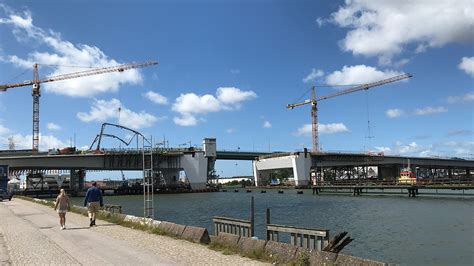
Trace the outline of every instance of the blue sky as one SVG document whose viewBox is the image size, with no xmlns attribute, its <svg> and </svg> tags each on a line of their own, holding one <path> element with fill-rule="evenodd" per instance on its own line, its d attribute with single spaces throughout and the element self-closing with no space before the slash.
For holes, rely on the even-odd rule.
<svg viewBox="0 0 474 266">
<path fill-rule="evenodd" d="M 200 146 L 204 137 L 215 137 L 220 150 L 291 151 L 311 148 L 310 105 L 287 109 L 285 105 L 309 99 L 311 86 L 316 85 L 317 95 L 325 95 L 347 87 L 318 87 L 318 85 L 346 85 L 370 82 L 407 72 L 414 74 L 411 79 L 330 99 L 319 103 L 320 145 L 325 151 L 383 151 L 387 154 L 425 156 L 474 157 L 473 105 L 474 101 L 474 5 L 472 1 L 361 1 L 164 1 L 130 0 L 108 1 L 28 1 L 0 1 L 0 83 L 14 83 L 32 79 L 32 64 L 39 63 L 40 77 L 86 70 L 80 67 L 102 67 L 138 61 L 157 60 L 160 65 L 135 70 L 43 84 L 40 102 L 40 150 L 69 146 L 75 137 L 77 147 L 88 147 L 104 122 L 119 123 L 137 130 L 160 141 L 165 137 L 174 147 L 189 142 Z M 31 148 L 32 114 L 31 87 L 20 87 L 0 93 L 0 149 L 8 149 L 8 138 L 13 138 L 17 148 Z M 251 174 L 250 162 L 219 162 L 217 171 L 221 175 Z M 106 147 L 119 147 L 116 141 L 106 141 Z"/>
</svg>

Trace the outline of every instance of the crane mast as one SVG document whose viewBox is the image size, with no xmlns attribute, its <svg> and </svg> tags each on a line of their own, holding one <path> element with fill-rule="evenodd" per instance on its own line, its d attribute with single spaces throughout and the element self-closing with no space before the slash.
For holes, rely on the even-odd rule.
<svg viewBox="0 0 474 266">
<path fill-rule="evenodd" d="M 38 152 L 39 148 L 39 112 L 40 108 L 39 99 L 41 94 L 40 91 L 40 84 L 50 82 L 70 79 L 101 74 L 113 72 L 122 72 L 126 70 L 150 66 L 159 64 L 157 61 L 146 61 L 148 62 L 136 63 L 129 63 L 116 66 L 99 68 L 83 71 L 47 77 L 42 79 L 39 78 L 38 69 L 38 64 L 34 64 L 33 71 L 33 79 L 22 83 L 6 84 L 0 85 L 0 91 L 5 91 L 12 88 L 28 86 L 32 85 L 33 109 L 33 119 L 32 149 L 33 153 Z"/>
<path fill-rule="evenodd" d="M 335 97 L 362 90 L 367 90 L 371 88 L 394 82 L 412 77 L 412 74 L 407 73 L 400 75 L 367 84 L 364 84 L 351 88 L 331 94 L 324 96 L 316 97 L 315 88 L 313 85 L 312 90 L 312 94 L 311 99 L 308 99 L 302 102 L 292 104 L 288 104 L 287 107 L 292 109 L 296 107 L 308 104 L 311 104 L 312 130 L 312 152 L 320 152 L 319 141 L 318 123 L 317 104 L 320 101 Z"/>
</svg>

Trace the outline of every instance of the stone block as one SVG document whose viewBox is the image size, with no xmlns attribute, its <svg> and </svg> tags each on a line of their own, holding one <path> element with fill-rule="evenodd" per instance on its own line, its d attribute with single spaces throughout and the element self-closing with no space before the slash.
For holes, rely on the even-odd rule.
<svg viewBox="0 0 474 266">
<path fill-rule="evenodd" d="M 334 265 L 338 256 L 338 254 L 324 251 L 320 251 L 312 250 L 309 257 L 309 261 L 310 265 Z"/>
<path fill-rule="evenodd" d="M 265 249 L 265 246 L 267 241 L 265 240 L 260 240 L 254 239 L 247 237 L 240 237 L 240 238 L 237 245 L 239 249 L 243 251 L 245 253 L 253 252 L 251 251 L 261 250 Z"/>
<path fill-rule="evenodd" d="M 357 257 L 343 254 L 338 254 L 336 261 L 336 264 L 342 266 L 384 266 L 388 265 L 386 263 L 370 260 Z"/>
<path fill-rule="evenodd" d="M 237 235 L 226 233 L 219 233 L 219 235 L 215 237 L 215 240 L 216 242 L 229 247 L 237 247 L 240 237 L 241 236 Z"/>
<path fill-rule="evenodd" d="M 197 227 L 191 226 L 186 226 L 181 236 L 182 237 L 193 242 L 206 244 L 210 243 L 210 239 L 209 234 L 206 228 Z"/>
<path fill-rule="evenodd" d="M 181 225 L 169 222 L 164 222 L 163 220 L 158 226 L 158 228 L 175 236 L 181 237 L 186 227 L 185 225 Z"/>
<path fill-rule="evenodd" d="M 297 249 L 299 249 L 297 247 L 286 243 L 277 242 L 273 241 L 267 241 L 267 243 L 265 247 L 265 251 L 269 257 L 271 257 L 273 262 L 278 263 L 287 263 L 295 259 Z"/>
</svg>

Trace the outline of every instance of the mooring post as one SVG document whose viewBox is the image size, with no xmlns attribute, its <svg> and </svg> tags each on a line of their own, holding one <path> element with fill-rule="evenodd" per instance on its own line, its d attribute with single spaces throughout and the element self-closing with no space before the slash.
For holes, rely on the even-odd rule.
<svg viewBox="0 0 474 266">
<path fill-rule="evenodd" d="M 266 235 L 267 239 L 265 240 L 273 240 L 273 236 L 274 235 L 269 235 L 274 233 L 268 231 L 268 226 L 270 223 L 270 210 L 268 207 L 266 210 L 266 227 L 265 225 Z"/>
<path fill-rule="evenodd" d="M 251 215 L 250 219 L 251 225 L 251 230 L 250 234 L 252 234 L 249 236 L 253 237 L 254 235 L 254 213 L 255 209 L 254 202 L 254 196 L 252 196 L 251 199 Z"/>
</svg>

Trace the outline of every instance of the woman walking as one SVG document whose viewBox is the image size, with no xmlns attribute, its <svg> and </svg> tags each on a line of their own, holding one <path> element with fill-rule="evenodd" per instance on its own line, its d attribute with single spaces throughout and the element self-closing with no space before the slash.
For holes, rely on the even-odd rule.
<svg viewBox="0 0 474 266">
<path fill-rule="evenodd" d="M 70 205 L 69 198 L 66 194 L 65 190 L 61 188 L 59 196 L 57 196 L 54 209 L 58 212 L 60 219 L 61 230 L 63 230 L 67 227 L 65 227 L 66 217 L 66 212 L 70 210 Z"/>
</svg>

